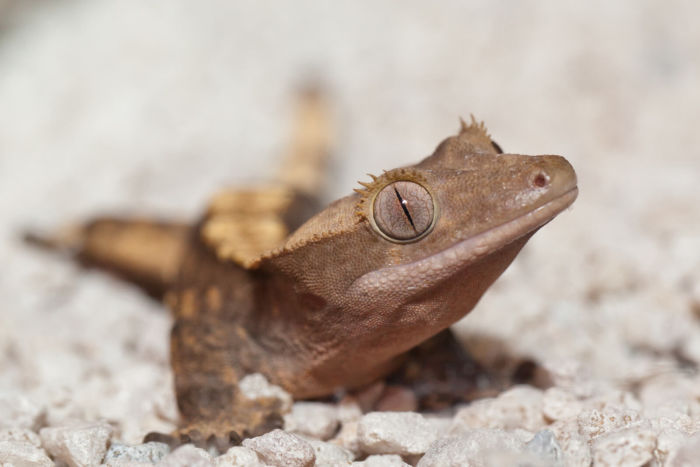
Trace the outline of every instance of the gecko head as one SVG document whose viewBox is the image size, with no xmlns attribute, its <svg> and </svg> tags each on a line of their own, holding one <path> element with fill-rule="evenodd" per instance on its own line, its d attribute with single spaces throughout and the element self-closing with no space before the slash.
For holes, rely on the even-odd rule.
<svg viewBox="0 0 700 467">
<path fill-rule="evenodd" d="M 322 298 L 332 316 L 328 319 L 341 327 L 351 321 L 367 329 L 368 335 L 380 328 L 385 339 L 394 335 L 409 347 L 448 326 L 471 310 L 483 293 L 510 263 L 533 233 L 573 203 L 577 195 L 576 175 L 571 165 L 562 157 L 554 155 L 527 156 L 501 153 L 480 124 L 463 125 L 459 134 L 443 141 L 431 155 L 416 165 L 392 170 L 374 178 L 355 194 L 337 201 L 309 221 L 292 235 L 276 261 L 278 266 L 295 279 L 307 293 Z"/>
</svg>

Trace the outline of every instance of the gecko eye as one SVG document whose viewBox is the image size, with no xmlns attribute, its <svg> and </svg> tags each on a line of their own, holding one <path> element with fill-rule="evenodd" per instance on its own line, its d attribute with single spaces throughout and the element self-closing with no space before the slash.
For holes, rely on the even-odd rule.
<svg viewBox="0 0 700 467">
<path fill-rule="evenodd" d="M 398 242 L 408 242 L 416 240 L 429 232 L 435 221 L 436 215 L 434 201 L 431 195 L 426 188 L 417 183 L 409 181 L 397 181 L 386 186 L 377 194 L 372 205 L 372 214 L 374 223 L 381 234 L 390 240 Z"/>
</svg>

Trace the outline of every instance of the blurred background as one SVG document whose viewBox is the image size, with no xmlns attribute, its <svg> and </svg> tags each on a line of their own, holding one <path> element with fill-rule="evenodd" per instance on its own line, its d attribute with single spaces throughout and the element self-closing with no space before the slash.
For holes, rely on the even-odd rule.
<svg viewBox="0 0 700 467">
<path fill-rule="evenodd" d="M 46 227 L 108 211 L 196 216 L 211 193 L 223 186 L 267 180 L 288 140 L 296 88 L 308 78 L 318 78 L 327 86 L 338 124 L 338 143 L 329 184 L 329 200 L 350 192 L 366 175 L 417 161 L 458 128 L 458 117 L 476 115 L 506 152 L 565 155 L 579 172 L 580 196 L 574 207 L 536 235 L 521 256 L 460 329 L 468 336 L 493 336 L 517 354 L 530 356 L 549 368 L 565 368 L 595 384 L 625 387 L 700 361 L 700 134 L 700 5 L 686 1 L 443 1 L 266 2 L 254 1 L 22 1 L 0 0 L 0 264 L 0 390 L 24 392 L 48 407 L 50 415 L 103 416 L 119 422 L 125 432 L 164 428 L 173 416 L 167 361 L 168 315 L 137 292 L 99 274 L 86 274 L 69 264 L 27 249 L 17 241 L 17 232 L 29 224 Z"/>
</svg>

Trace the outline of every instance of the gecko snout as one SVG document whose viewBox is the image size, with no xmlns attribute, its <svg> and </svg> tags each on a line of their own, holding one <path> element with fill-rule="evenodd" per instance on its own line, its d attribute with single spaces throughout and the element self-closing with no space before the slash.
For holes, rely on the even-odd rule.
<svg viewBox="0 0 700 467">
<path fill-rule="evenodd" d="M 537 169 L 532 172 L 530 180 L 531 187 L 540 189 L 547 188 L 548 195 L 552 197 L 557 197 L 577 188 L 577 179 L 576 174 L 572 166 L 565 158 L 555 155 L 547 155 L 543 156 L 537 156 L 538 160 Z"/>
</svg>

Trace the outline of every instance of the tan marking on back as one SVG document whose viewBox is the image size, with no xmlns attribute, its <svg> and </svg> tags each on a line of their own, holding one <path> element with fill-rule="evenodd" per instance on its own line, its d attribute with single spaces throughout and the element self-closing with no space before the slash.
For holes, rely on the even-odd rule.
<svg viewBox="0 0 700 467">
<path fill-rule="evenodd" d="M 165 306 L 172 310 L 175 309 L 178 303 L 178 294 L 175 292 L 171 290 L 166 292 L 163 298 L 163 302 Z"/>
<path fill-rule="evenodd" d="M 218 193 L 212 198 L 208 207 L 208 215 L 229 214 L 233 213 L 255 215 L 262 213 L 277 213 L 285 211 L 292 200 L 293 193 L 290 189 L 283 186 L 276 186 L 271 185 L 255 188 L 236 190 L 225 190 Z"/>
<path fill-rule="evenodd" d="M 248 338 L 248 333 L 246 329 L 240 326 L 236 326 L 235 331 L 238 337 L 243 340 L 247 340 Z"/>
<path fill-rule="evenodd" d="M 212 198 L 205 222 L 201 230 L 202 239 L 215 253 L 220 260 L 231 261 L 245 268 L 255 268 L 263 257 L 281 248 L 289 232 L 285 222 L 285 215 L 290 207 L 301 196 L 314 199 L 322 190 L 326 164 L 334 138 L 329 105 L 318 88 L 312 86 L 301 92 L 289 150 L 281 164 L 276 178 L 278 184 L 254 189 L 225 191 Z"/>
<path fill-rule="evenodd" d="M 208 308 L 213 311 L 217 311 L 221 308 L 222 304 L 222 299 L 221 292 L 216 286 L 212 286 L 207 289 L 205 296 L 206 303 Z"/>
<path fill-rule="evenodd" d="M 293 198 L 292 192 L 282 187 L 268 187 L 255 190 L 231 191 L 223 192 L 214 197 L 209 207 L 207 219 L 201 229 L 202 240 L 213 249 L 219 259 L 232 261 L 244 267 L 249 267 L 263 254 L 278 247 L 287 236 L 288 230 L 282 219 L 282 215 L 288 208 Z"/>
<path fill-rule="evenodd" d="M 178 310 L 179 317 L 187 319 L 195 317 L 197 313 L 197 301 L 196 292 L 191 289 L 187 289 L 182 291 L 180 295 Z"/>
</svg>

